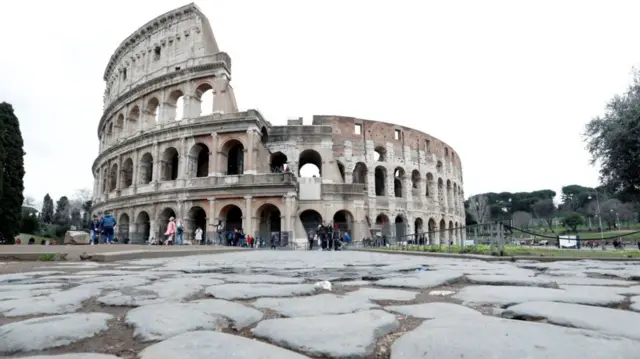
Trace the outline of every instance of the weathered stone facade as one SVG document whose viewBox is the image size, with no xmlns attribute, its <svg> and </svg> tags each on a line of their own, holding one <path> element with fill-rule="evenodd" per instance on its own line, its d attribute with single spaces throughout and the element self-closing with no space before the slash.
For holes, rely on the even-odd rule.
<svg viewBox="0 0 640 359">
<path fill-rule="evenodd" d="M 433 236 L 432 241 L 459 240 L 463 237 L 464 214 L 461 161 L 452 148 L 436 138 L 413 129 L 391 124 L 338 116 L 314 116 L 312 126 L 303 126 L 301 120 L 290 120 L 287 126 L 273 126 L 254 110 L 239 113 L 231 84 L 231 59 L 219 50 L 207 19 L 195 5 L 191 4 L 169 12 L 149 22 L 121 44 L 110 60 L 104 75 L 107 86 L 104 96 L 105 109 L 98 128 L 100 152 L 92 167 L 94 175 L 94 213 L 110 210 L 118 218 L 120 235 L 141 241 L 160 234 L 170 216 L 184 219 L 188 238 L 197 225 L 210 233 L 219 222 L 230 228 L 242 227 L 248 233 L 265 236 L 274 231 L 288 232 L 291 238 L 304 242 L 307 230 L 321 221 L 334 221 L 351 232 L 355 240 L 370 236 L 376 228 L 392 238 L 428 231 L 448 230 Z M 201 96 L 208 90 L 213 92 L 212 114 L 201 116 Z M 320 177 L 301 178 L 298 170 L 306 163 L 314 163 L 320 170 Z M 284 162 L 289 172 L 278 171 Z M 179 100 L 182 104 L 182 114 L 177 114 Z"/>
</svg>

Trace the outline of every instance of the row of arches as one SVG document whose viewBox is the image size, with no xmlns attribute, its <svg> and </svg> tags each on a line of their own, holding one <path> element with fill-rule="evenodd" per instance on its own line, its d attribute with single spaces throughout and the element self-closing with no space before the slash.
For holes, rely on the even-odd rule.
<svg viewBox="0 0 640 359">
<path fill-rule="evenodd" d="M 378 146 L 374 148 L 374 161 L 377 162 L 387 162 L 387 150 L 382 146 Z M 444 171 L 444 166 L 442 161 L 438 160 L 436 163 L 436 172 L 439 173 L 443 173 Z M 448 149 L 445 148 L 445 159 L 449 161 L 449 156 Z M 453 156 L 453 151 L 452 154 Z"/>
</svg>

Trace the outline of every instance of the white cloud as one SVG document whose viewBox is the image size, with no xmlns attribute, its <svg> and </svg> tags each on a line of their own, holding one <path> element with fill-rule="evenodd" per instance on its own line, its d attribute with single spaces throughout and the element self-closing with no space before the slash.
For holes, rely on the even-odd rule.
<svg viewBox="0 0 640 359">
<path fill-rule="evenodd" d="M 598 171 L 590 167 L 581 137 L 586 121 L 602 112 L 609 97 L 626 89 L 630 69 L 640 58 L 640 47 L 635 46 L 637 2 L 540 1 L 526 5 L 511 1 L 371 1 L 220 0 L 196 2 L 208 16 L 221 49 L 231 55 L 233 62 L 233 83 L 240 108 L 258 108 L 273 124 L 284 124 L 289 117 L 304 116 L 308 122 L 313 114 L 336 114 L 397 123 L 425 131 L 451 144 L 463 161 L 466 195 L 489 191 L 525 191 L 544 188 L 558 189 L 566 184 L 596 185 Z M 76 188 L 92 188 L 91 165 L 98 151 L 97 126 L 102 111 L 103 71 L 112 52 L 125 37 L 159 14 L 186 3 L 181 1 L 43 1 L 8 1 L 0 3 L 0 32 L 4 34 L 0 67 L 0 101 L 12 102 L 21 121 L 26 153 L 26 193 L 40 200 L 47 191 L 55 198 L 72 194 Z"/>
</svg>

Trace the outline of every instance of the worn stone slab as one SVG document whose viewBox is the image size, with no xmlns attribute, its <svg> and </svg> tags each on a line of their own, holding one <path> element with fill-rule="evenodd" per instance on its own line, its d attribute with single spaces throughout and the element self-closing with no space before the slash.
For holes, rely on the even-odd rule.
<svg viewBox="0 0 640 359">
<path fill-rule="evenodd" d="M 138 306 L 156 304 L 161 304 L 169 302 L 177 303 L 185 300 L 201 291 L 207 286 L 224 283 L 221 280 L 212 278 L 200 278 L 196 277 L 188 278 L 168 278 L 160 280 L 148 285 L 134 287 L 122 288 L 118 290 L 97 298 L 98 302 L 106 305 L 115 306 Z"/>
<path fill-rule="evenodd" d="M 0 354 L 8 355 L 63 346 L 91 337 L 100 332 L 108 329 L 107 322 L 114 317 L 106 313 L 76 313 L 70 314 L 29 319 L 0 326 Z"/>
<path fill-rule="evenodd" d="M 0 311 L 7 317 L 21 316 L 43 314 L 55 314 L 72 313 L 79 309 L 84 301 L 100 294 L 100 291 L 93 288 L 76 287 L 68 290 L 56 292 L 48 295 L 28 298 L 23 298 L 10 300 L 0 301 Z"/>
<path fill-rule="evenodd" d="M 373 284 L 374 283 L 370 281 L 358 280 L 355 280 L 351 281 L 337 282 L 334 284 L 338 285 L 345 286 L 365 286 Z"/>
<path fill-rule="evenodd" d="M 617 294 L 597 291 L 592 293 L 582 290 L 557 289 L 536 287 L 504 286 L 470 286 L 462 288 L 457 294 L 452 296 L 452 298 L 463 301 L 465 305 L 482 305 L 489 304 L 503 306 L 507 306 L 532 301 L 554 301 L 570 303 L 605 306 L 615 304 L 622 302 L 626 298 Z"/>
<path fill-rule="evenodd" d="M 112 355 L 92 353 L 70 353 L 72 354 L 49 355 L 23 357 L 20 359 L 120 359 L 120 358 Z"/>
<path fill-rule="evenodd" d="M 427 271 L 423 272 L 415 272 L 408 275 L 382 279 L 376 282 L 374 285 L 390 287 L 400 287 L 426 289 L 436 287 L 451 283 L 463 277 L 462 272 L 450 271 Z"/>
<path fill-rule="evenodd" d="M 625 287 L 607 286 L 597 286 L 575 285 L 561 285 L 560 288 L 561 289 L 569 290 L 575 292 L 587 292 L 596 293 L 594 292 L 603 293 L 610 293 L 627 296 L 640 295 L 640 286 Z"/>
<path fill-rule="evenodd" d="M 350 296 L 339 296 L 331 294 L 322 294 L 307 297 L 285 298 L 259 298 L 252 304 L 254 307 L 273 310 L 286 317 L 304 317 L 326 315 L 343 314 L 376 308 L 377 305 L 358 297 Z"/>
<path fill-rule="evenodd" d="M 174 359 L 178 358 L 201 359 L 230 359 L 234 358 L 241 359 L 310 359 L 305 356 L 276 346 L 238 336 L 212 331 L 196 331 L 182 334 L 152 345 L 142 350 L 139 355 L 139 359 Z"/>
<path fill-rule="evenodd" d="M 423 319 L 427 319 L 446 318 L 456 316 L 471 316 L 482 315 L 482 313 L 470 308 L 458 304 L 435 302 L 427 303 L 411 305 L 388 306 L 383 309 L 405 315 Z"/>
<path fill-rule="evenodd" d="M 255 336 L 266 339 L 272 343 L 313 356 L 332 358 L 368 358 L 373 354 L 377 339 L 399 328 L 399 323 L 395 316 L 380 310 L 370 310 L 347 314 L 296 318 L 274 319 L 262 321 L 252 331 Z"/>
<path fill-rule="evenodd" d="M 467 275 L 466 277 L 472 284 L 495 285 L 531 286 L 548 287 L 553 287 L 557 286 L 556 282 L 552 279 L 547 279 L 519 274 L 508 274 L 504 275 L 488 274 L 479 274 L 474 275 Z"/>
<path fill-rule="evenodd" d="M 505 317 L 512 318 L 544 318 L 550 323 L 569 327 L 594 330 L 606 334 L 625 337 L 636 340 L 640 339 L 640 332 L 639 328 L 640 318 L 640 313 L 636 313 L 623 310 L 557 302 L 528 302 L 509 307 L 501 314 Z"/>
<path fill-rule="evenodd" d="M 576 276 L 544 276 L 542 275 L 537 277 L 547 280 L 551 280 L 555 281 L 559 285 L 579 285 L 602 286 L 629 286 L 637 283 L 635 282 L 623 280 L 600 278 L 595 278 Z"/>
<path fill-rule="evenodd" d="M 410 291 L 393 289 L 365 288 L 361 288 L 357 290 L 346 294 L 348 296 L 358 297 L 364 300 L 396 301 L 409 301 L 415 299 L 418 293 Z"/>
<path fill-rule="evenodd" d="M 0 301 L 17 299 L 21 299 L 40 296 L 44 295 L 48 295 L 60 291 L 56 289 L 43 289 L 41 290 L 21 290 L 2 292 L 0 290 Z"/>
<path fill-rule="evenodd" d="M 45 290 L 46 289 L 57 289 L 65 286 L 65 284 L 59 283 L 42 283 L 40 284 L 4 284 L 0 286 L 0 292 L 17 291 Z"/>
<path fill-rule="evenodd" d="M 230 284 L 224 284 L 208 287 L 204 290 L 206 294 L 220 299 L 250 299 L 262 297 L 285 297 L 290 296 L 312 294 L 318 290 L 311 284 L 279 284 L 257 283 L 232 283 Z"/>
<path fill-rule="evenodd" d="M 6 274 L 0 274 L 0 283 L 4 283 L 21 281 L 27 279 L 31 279 L 35 277 L 45 276 L 57 274 L 62 274 L 65 272 L 57 271 L 35 271 L 33 272 L 14 273 Z"/>
<path fill-rule="evenodd" d="M 634 311 L 640 312 L 640 296 L 635 296 L 631 298 L 631 302 L 630 309 Z"/>
<path fill-rule="evenodd" d="M 463 317 L 440 318 L 426 321 L 417 328 L 397 339 L 391 347 L 391 359 L 432 359 L 455 358 L 492 359 L 512 359 L 516 358 L 539 359 L 565 359 L 569 358 L 598 359 L 613 357 L 617 359 L 636 359 L 640 350 L 640 342 L 618 337 L 611 336 L 588 330 L 567 328 L 541 323 L 518 321 L 477 315 L 473 320 Z"/>
<path fill-rule="evenodd" d="M 231 283 L 262 283 L 285 284 L 295 284 L 302 283 L 306 280 L 304 278 L 300 278 L 284 277 L 272 275 L 264 274 L 255 274 L 253 275 L 229 275 L 224 277 L 224 281 Z"/>
</svg>

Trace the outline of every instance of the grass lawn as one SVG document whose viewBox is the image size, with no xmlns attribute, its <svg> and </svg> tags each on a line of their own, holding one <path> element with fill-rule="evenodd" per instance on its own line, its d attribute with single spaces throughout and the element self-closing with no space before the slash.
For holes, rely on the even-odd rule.
<svg viewBox="0 0 640 359">
<path fill-rule="evenodd" d="M 640 250 L 617 250 L 609 249 L 604 251 L 600 249 L 583 249 L 579 250 L 571 249 L 562 249 L 542 247 L 512 246 L 505 246 L 505 256 L 558 257 L 589 258 L 605 257 L 610 258 L 640 258 Z M 445 245 L 422 246 L 410 245 L 408 246 L 392 246 L 384 248 L 375 248 L 376 250 L 385 251 L 419 251 L 435 253 L 453 253 L 472 254 L 491 255 L 491 249 L 488 245 L 468 246 L 462 247 L 458 245 L 449 246 Z"/>
</svg>

